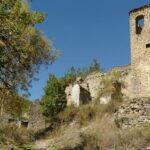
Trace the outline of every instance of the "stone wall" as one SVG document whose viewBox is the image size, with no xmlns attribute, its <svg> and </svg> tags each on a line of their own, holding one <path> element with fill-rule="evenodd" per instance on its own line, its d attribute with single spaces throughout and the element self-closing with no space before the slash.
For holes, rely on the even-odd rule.
<svg viewBox="0 0 150 150">
<path fill-rule="evenodd" d="M 91 99 L 91 97 L 89 91 L 88 91 L 84 88 L 78 83 L 73 84 L 75 85 L 71 85 L 66 88 L 65 93 L 66 91 L 67 102 L 67 106 L 73 105 L 77 107 L 83 104 L 84 104 L 88 103 Z"/>
<path fill-rule="evenodd" d="M 85 80 L 80 79 L 82 78 L 77 78 L 77 79 L 74 84 L 74 85 L 71 84 L 67 87 L 66 87 L 65 91 L 67 100 L 67 104 L 68 106 L 72 104 L 75 104 L 77 106 L 84 104 L 90 101 L 91 100 L 93 100 L 97 98 L 98 97 L 98 93 L 100 88 L 100 80 L 101 82 L 103 75 L 104 77 L 104 73 L 98 72 L 95 72 L 91 73 L 91 74 L 87 76 Z"/>
<path fill-rule="evenodd" d="M 13 117 L 11 114 L 5 113 L 1 116 L 0 117 L 0 123 L 3 124 L 7 124 L 7 125 L 11 124 L 15 124 L 16 126 L 17 122 L 17 118 Z"/>
<path fill-rule="evenodd" d="M 65 91 L 67 102 L 67 106 L 70 106 L 72 103 L 71 93 L 73 85 L 71 83 L 70 85 L 66 87 Z"/>
<path fill-rule="evenodd" d="M 98 72 L 94 72 L 90 74 L 86 77 L 86 78 L 81 85 L 82 87 L 86 89 L 86 90 L 90 92 L 92 100 L 96 99 L 98 96 L 99 89 L 101 88 L 101 84 L 100 83 L 102 79 L 105 74 L 105 73 Z"/>
<path fill-rule="evenodd" d="M 125 66 L 123 67 L 116 67 L 112 69 L 106 73 L 96 72 L 91 73 L 93 74 L 89 74 L 85 80 L 81 80 L 79 83 L 79 81 L 74 83 L 74 85 L 68 85 L 70 86 L 66 87 L 65 94 L 66 92 L 67 104 L 68 106 L 74 103 L 77 107 L 78 106 L 82 104 L 86 104 L 85 103 L 89 102 L 89 100 L 95 100 L 99 98 L 99 94 L 100 90 L 105 86 L 102 83 L 102 82 L 104 79 L 104 78 L 108 79 L 112 77 L 112 74 L 114 74 L 114 72 L 119 72 L 121 75 L 121 77 L 116 79 L 120 84 L 121 82 L 121 91 L 124 96 L 129 97 L 130 97 L 130 93 L 129 88 L 131 86 L 129 81 L 130 75 L 130 66 Z M 108 94 L 110 93 L 105 93 Z M 104 96 L 106 96 L 105 94 Z"/>
<path fill-rule="evenodd" d="M 134 10 L 130 12 L 130 27 L 131 47 L 131 65 L 132 69 L 131 78 L 131 86 L 130 90 L 132 94 L 132 97 L 149 97 L 150 95 L 150 51 L 150 5 L 148 5 Z M 143 23 L 140 22 L 143 21 Z M 140 28 L 140 33 L 139 31 Z M 144 22 L 144 26 L 143 24 Z"/>
<path fill-rule="evenodd" d="M 28 127 L 30 128 L 34 128 L 32 129 L 37 130 L 44 129 L 46 127 L 45 124 L 45 119 L 42 113 L 42 108 L 40 104 L 40 101 L 35 101 L 34 103 L 33 101 L 30 107 L 29 113 L 29 117 L 28 124 L 29 122 Z"/>
<path fill-rule="evenodd" d="M 123 128 L 134 127 L 138 127 L 148 124 L 150 124 L 150 99 L 148 98 L 136 98 L 134 99 L 128 99 L 128 101 L 120 106 L 115 114 L 116 119 L 116 123 L 121 127 Z"/>
</svg>

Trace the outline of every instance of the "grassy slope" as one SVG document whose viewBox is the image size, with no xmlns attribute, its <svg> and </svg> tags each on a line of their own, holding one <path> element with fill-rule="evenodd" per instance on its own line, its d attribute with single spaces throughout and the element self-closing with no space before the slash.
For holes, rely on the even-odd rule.
<svg viewBox="0 0 150 150">
<path fill-rule="evenodd" d="M 46 138 L 47 139 L 41 139 L 35 142 L 34 148 L 45 148 L 49 150 L 92 150 L 108 150 L 113 150 L 111 149 L 120 150 L 134 149 L 133 150 L 143 149 L 146 147 L 150 146 L 150 126 L 146 125 L 144 126 L 140 129 L 129 129 L 123 130 L 117 127 L 114 120 L 113 115 L 114 108 L 118 106 L 118 102 L 117 104 L 111 103 L 105 106 L 92 103 L 89 104 L 81 107 L 79 109 L 70 107 L 66 109 L 63 113 L 61 113 L 57 119 L 60 125 L 56 125 L 56 129 L 51 132 Z"/>
</svg>

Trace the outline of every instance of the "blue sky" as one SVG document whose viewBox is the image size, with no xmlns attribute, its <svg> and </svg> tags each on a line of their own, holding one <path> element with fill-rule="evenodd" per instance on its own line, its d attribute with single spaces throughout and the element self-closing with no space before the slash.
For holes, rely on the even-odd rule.
<svg viewBox="0 0 150 150">
<path fill-rule="evenodd" d="M 48 79 L 49 73 L 54 73 L 57 77 L 61 77 L 71 66 L 78 67 L 84 67 L 89 65 L 91 61 L 95 58 L 100 62 L 103 68 L 109 69 L 115 66 L 122 66 L 130 63 L 130 50 L 129 27 L 129 17 L 128 12 L 132 9 L 141 6 L 150 2 L 149 0 L 43 0 L 41 1 L 37 0 L 33 0 L 31 4 L 31 9 L 39 11 L 46 12 L 48 15 L 45 21 L 41 24 L 37 26 L 47 37 L 53 41 L 56 48 L 61 50 L 61 56 L 47 69 L 41 67 L 38 75 L 39 81 L 32 82 L 32 88 L 28 90 L 30 90 L 31 95 L 29 98 L 32 100 L 36 99 L 40 99 L 43 94 L 43 89 L 45 86 Z"/>
</svg>

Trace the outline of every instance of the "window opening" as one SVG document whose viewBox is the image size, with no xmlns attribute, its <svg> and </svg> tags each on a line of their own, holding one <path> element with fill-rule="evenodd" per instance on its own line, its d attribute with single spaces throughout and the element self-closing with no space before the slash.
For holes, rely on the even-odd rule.
<svg viewBox="0 0 150 150">
<path fill-rule="evenodd" d="M 136 20 L 136 34 L 141 34 L 142 31 L 144 26 L 144 17 L 145 16 L 141 15 L 137 17 Z"/>
<path fill-rule="evenodd" d="M 150 43 L 148 43 L 147 45 L 146 43 L 146 48 L 150 48 Z"/>
</svg>

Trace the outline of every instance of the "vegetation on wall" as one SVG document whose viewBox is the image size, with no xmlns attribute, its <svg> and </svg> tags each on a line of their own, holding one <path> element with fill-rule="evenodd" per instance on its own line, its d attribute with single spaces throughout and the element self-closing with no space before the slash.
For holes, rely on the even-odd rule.
<svg viewBox="0 0 150 150">
<path fill-rule="evenodd" d="M 122 101 L 121 85 L 122 84 L 118 82 L 118 80 L 121 76 L 121 71 L 114 71 L 116 70 L 113 71 L 109 73 L 105 76 L 104 77 L 100 84 L 103 85 L 103 89 L 102 87 L 99 92 L 99 97 L 106 96 L 104 95 L 110 94 L 112 95 L 112 99 L 115 99 L 117 101 Z"/>
</svg>

